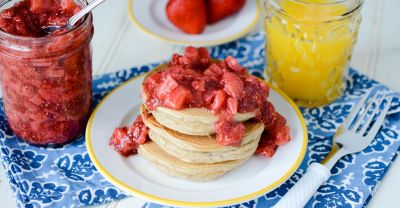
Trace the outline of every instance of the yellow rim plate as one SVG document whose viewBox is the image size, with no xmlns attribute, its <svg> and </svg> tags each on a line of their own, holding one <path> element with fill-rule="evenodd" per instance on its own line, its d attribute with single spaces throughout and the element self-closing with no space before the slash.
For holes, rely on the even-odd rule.
<svg viewBox="0 0 400 208">
<path fill-rule="evenodd" d="M 275 156 L 265 164 L 271 165 L 275 159 L 277 163 L 285 163 L 286 154 L 290 154 L 296 152 L 293 160 L 287 169 L 283 172 L 273 181 L 262 181 L 254 182 L 258 186 L 262 186 L 245 194 L 222 200 L 202 201 L 195 200 L 185 201 L 186 198 L 180 200 L 163 197 L 158 196 L 151 191 L 146 192 L 141 190 L 141 187 L 134 187 L 128 184 L 136 179 L 134 171 L 131 173 L 133 177 L 125 178 L 120 178 L 114 175 L 121 173 L 112 168 L 105 167 L 119 163 L 122 164 L 116 168 L 126 165 L 131 167 L 132 164 L 147 165 L 145 161 L 140 162 L 140 156 L 133 156 L 126 158 L 120 156 L 108 146 L 108 138 L 111 136 L 113 128 L 131 122 L 132 114 L 126 122 L 128 110 L 121 109 L 118 105 L 136 102 L 139 102 L 138 106 L 140 106 L 140 91 L 140 87 L 144 76 L 143 75 L 131 79 L 113 90 L 97 105 L 88 122 L 86 130 L 86 145 L 91 159 L 98 171 L 110 182 L 119 188 L 133 195 L 155 203 L 174 206 L 195 207 L 209 207 L 230 205 L 254 199 L 276 188 L 288 179 L 297 169 L 301 163 L 305 155 L 308 141 L 306 125 L 301 113 L 295 103 L 281 91 L 270 85 L 271 89 L 270 97 L 276 97 L 287 103 L 276 105 L 272 99 L 271 101 L 277 108 L 277 110 L 287 118 L 289 125 L 293 120 L 299 128 L 295 129 L 291 128 L 291 134 L 298 135 L 289 143 L 279 148 Z M 284 105 L 289 106 L 291 114 L 278 110 Z M 131 92 L 138 95 L 133 96 L 129 93 L 124 92 L 128 86 Z M 279 167 L 273 171 L 267 168 L 263 168 L 270 172 L 279 171 Z M 296 143 L 294 150 L 290 150 L 289 146 Z M 242 166 L 231 172 L 246 168 Z M 170 180 L 178 180 L 172 183 L 180 183 L 178 179 L 169 179 Z M 164 189 L 162 186 L 152 190 Z M 111 101 L 117 104 L 109 106 Z M 142 175 L 151 175 L 151 173 L 142 173 Z M 167 177 L 160 173 L 158 177 Z M 254 157 L 244 164 L 244 166 L 249 163 Z M 258 173 L 254 172 L 254 177 L 257 177 Z M 117 121 L 113 121 L 115 117 L 118 117 Z M 283 153 L 285 157 L 279 156 Z M 92 137 L 94 133 L 97 137 Z M 168 192 L 168 187 L 164 188 Z M 108 106 L 114 109 L 106 108 Z M 267 185 L 261 185 L 265 182 Z M 93 126 L 94 122 L 97 126 Z M 109 159 L 113 157 L 117 159 Z M 269 160 L 265 158 L 260 159 Z"/>
<path fill-rule="evenodd" d="M 226 43 L 237 39 L 247 34 L 257 23 L 260 17 L 262 7 L 261 0 L 254 0 L 246 1 L 244 8 L 236 14 L 226 18 L 212 25 L 208 25 L 202 34 L 195 35 L 185 34 L 178 29 L 170 22 L 166 16 L 165 11 L 166 0 L 129 0 L 128 11 L 130 18 L 139 29 L 152 36 L 164 41 L 178 45 L 211 46 Z"/>
</svg>

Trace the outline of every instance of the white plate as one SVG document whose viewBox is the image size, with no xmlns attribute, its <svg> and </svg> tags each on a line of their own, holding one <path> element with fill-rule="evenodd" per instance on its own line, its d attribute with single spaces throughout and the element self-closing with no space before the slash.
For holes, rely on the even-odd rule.
<svg viewBox="0 0 400 208">
<path fill-rule="evenodd" d="M 287 144 L 280 147 L 272 159 L 256 156 L 251 157 L 246 163 L 217 180 L 209 182 L 191 182 L 170 177 L 160 172 L 144 159 L 137 155 L 126 158 L 120 155 L 109 147 L 108 142 L 114 128 L 124 125 L 129 125 L 139 113 L 139 109 L 141 104 L 140 89 L 144 76 L 140 76 L 125 83 L 108 94 L 95 109 L 88 123 L 86 131 L 86 144 L 91 159 L 98 170 L 107 180 L 126 192 L 149 201 L 172 206 L 201 207 L 223 206 L 234 204 L 253 199 L 274 189 L 290 177 L 302 162 L 307 147 L 307 131 L 303 117 L 294 103 L 285 95 L 275 89 L 271 89 L 269 99 L 280 113 L 286 118 L 291 130 L 290 132 L 292 140 Z"/>
<path fill-rule="evenodd" d="M 232 41 L 241 37 L 248 33 L 256 24 L 259 19 L 262 7 L 260 1 L 262 0 L 247 0 L 245 5 L 239 12 L 216 23 L 206 27 L 202 34 L 195 35 L 191 34 L 187 34 L 181 31 L 177 28 L 168 20 L 165 9 L 168 0 L 129 0 L 129 14 L 135 25 L 145 32 L 164 41 L 180 45 L 207 46 L 220 44 Z"/>
</svg>

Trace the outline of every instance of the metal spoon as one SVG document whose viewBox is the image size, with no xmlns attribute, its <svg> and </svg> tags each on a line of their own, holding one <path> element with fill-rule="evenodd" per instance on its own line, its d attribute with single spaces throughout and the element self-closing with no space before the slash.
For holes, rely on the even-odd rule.
<svg viewBox="0 0 400 208">
<path fill-rule="evenodd" d="M 87 6 L 82 9 L 77 13 L 70 18 L 69 19 L 66 25 L 61 25 L 63 26 L 58 25 L 46 26 L 42 27 L 42 28 L 45 32 L 49 34 L 57 30 L 64 29 L 71 29 L 79 20 L 96 7 L 100 4 L 106 0 L 94 0 L 87 5 Z"/>
</svg>

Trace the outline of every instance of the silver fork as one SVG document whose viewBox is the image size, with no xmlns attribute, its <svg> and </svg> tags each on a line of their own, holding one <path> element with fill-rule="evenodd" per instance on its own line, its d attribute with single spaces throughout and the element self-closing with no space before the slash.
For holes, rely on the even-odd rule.
<svg viewBox="0 0 400 208">
<path fill-rule="evenodd" d="M 1 1 L 0 2 L 0 7 L 2 7 L 3 6 L 13 0 L 3 0 Z"/>
<path fill-rule="evenodd" d="M 305 205 L 322 184 L 327 181 L 331 174 L 330 171 L 339 159 L 348 154 L 356 153 L 361 151 L 368 147 L 378 132 L 384 121 L 385 117 L 389 110 L 392 99 L 392 97 L 388 97 L 383 94 L 375 93 L 370 99 L 371 89 L 353 108 L 345 121 L 339 128 L 334 137 L 334 144 L 332 150 L 324 160 L 320 163 L 312 163 L 308 168 L 307 172 L 302 177 L 288 192 L 274 207 L 277 208 L 291 208 L 304 207 Z"/>
</svg>

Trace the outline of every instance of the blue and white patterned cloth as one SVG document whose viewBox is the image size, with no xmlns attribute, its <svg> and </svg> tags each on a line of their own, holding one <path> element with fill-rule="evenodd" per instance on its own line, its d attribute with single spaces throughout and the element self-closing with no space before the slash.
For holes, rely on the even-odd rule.
<svg viewBox="0 0 400 208">
<path fill-rule="evenodd" d="M 347 115 L 354 104 L 368 89 L 373 87 L 394 96 L 393 102 L 390 113 L 375 140 L 369 147 L 360 153 L 344 157 L 332 170 L 332 177 L 323 185 L 309 202 L 306 207 L 363 207 L 367 204 L 392 162 L 396 158 L 400 143 L 400 95 L 382 85 L 351 69 L 349 73 L 349 77 L 344 95 L 333 103 L 324 107 L 316 108 L 301 109 L 306 120 L 309 133 L 309 140 L 308 149 L 304 160 L 300 167 L 292 177 L 277 189 L 257 199 L 242 204 L 228 207 L 235 208 L 264 208 L 275 204 L 302 175 L 310 163 L 320 161 L 329 153 L 332 143 L 332 136 Z M 1 104 L 0 113 L 0 151 L 2 162 L 12 188 L 16 196 L 17 206 L 22 207 L 71 207 L 91 205 L 97 205 L 124 198 L 128 195 L 107 182 L 96 169 L 90 159 L 85 146 L 85 137 L 81 138 L 72 143 L 59 148 L 44 148 L 31 146 L 16 138 L 8 126 Z M 250 69 L 252 74 L 262 77 L 264 65 L 264 33 L 251 35 L 230 43 L 211 48 L 211 55 L 219 59 L 230 55 L 238 58 L 239 62 Z M 150 64 L 96 77 L 93 84 L 94 106 L 112 89 L 129 79 L 147 71 L 158 64 Z M 161 205 L 146 203 L 145 208 L 161 208 Z"/>
</svg>

